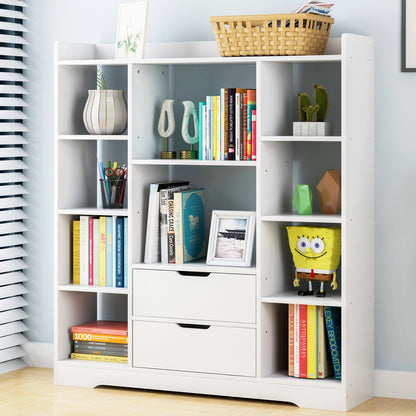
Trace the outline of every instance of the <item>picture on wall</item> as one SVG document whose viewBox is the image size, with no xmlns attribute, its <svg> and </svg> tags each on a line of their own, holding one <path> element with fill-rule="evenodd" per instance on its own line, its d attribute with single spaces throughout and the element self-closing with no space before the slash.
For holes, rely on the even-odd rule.
<svg viewBox="0 0 416 416">
<path fill-rule="evenodd" d="M 402 66 L 402 72 L 409 72 L 416 71 L 416 24 L 415 26 L 416 18 L 416 0 L 402 0 Z"/>
<path fill-rule="evenodd" d="M 144 57 L 145 36 L 148 2 L 138 2 L 134 3 L 119 4 L 119 10 L 117 36 L 116 42 L 115 55 L 115 59 L 140 59 Z"/>
</svg>

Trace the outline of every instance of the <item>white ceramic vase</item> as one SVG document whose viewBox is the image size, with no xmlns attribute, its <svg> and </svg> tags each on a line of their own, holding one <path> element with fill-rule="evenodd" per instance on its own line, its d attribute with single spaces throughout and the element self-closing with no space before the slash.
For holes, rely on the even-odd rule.
<svg viewBox="0 0 416 416">
<path fill-rule="evenodd" d="M 103 135 L 115 135 L 122 134 L 125 130 L 127 126 L 127 110 L 123 94 L 123 90 L 103 90 L 98 89 L 94 90 L 88 90 L 88 98 L 83 111 L 83 119 L 85 127 L 90 134 Z"/>
</svg>

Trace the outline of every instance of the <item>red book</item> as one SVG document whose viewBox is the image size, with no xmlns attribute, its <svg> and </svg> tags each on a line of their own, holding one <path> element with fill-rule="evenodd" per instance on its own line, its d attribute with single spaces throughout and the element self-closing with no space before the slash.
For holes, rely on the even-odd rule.
<svg viewBox="0 0 416 416">
<path fill-rule="evenodd" d="M 307 305 L 299 305 L 299 377 L 303 378 L 307 378 Z"/>
<path fill-rule="evenodd" d="M 71 329 L 72 332 L 81 332 L 95 334 L 115 335 L 122 336 L 127 336 L 127 322 L 99 320 L 75 326 L 74 325 Z"/>
<path fill-rule="evenodd" d="M 94 247 L 93 240 L 93 218 L 89 218 L 89 230 L 88 249 L 89 275 L 89 285 L 93 285 L 93 245 Z"/>
<path fill-rule="evenodd" d="M 247 162 L 247 154 L 248 156 L 247 149 L 247 93 L 243 93 L 243 156 L 243 160 Z"/>
<path fill-rule="evenodd" d="M 252 135 L 252 159 L 253 161 L 257 160 L 256 154 L 257 148 L 257 130 L 256 132 L 257 124 L 257 115 L 256 110 L 252 110 Z"/>
</svg>

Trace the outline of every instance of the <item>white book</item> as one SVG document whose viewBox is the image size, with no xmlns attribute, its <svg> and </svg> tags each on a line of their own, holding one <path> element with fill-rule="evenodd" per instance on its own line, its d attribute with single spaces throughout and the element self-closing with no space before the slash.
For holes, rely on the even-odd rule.
<svg viewBox="0 0 416 416">
<path fill-rule="evenodd" d="M 207 105 L 203 105 L 202 114 L 203 114 L 202 121 L 202 160 L 207 160 L 207 151 L 206 147 L 207 139 Z"/>
<path fill-rule="evenodd" d="M 294 377 L 299 377 L 300 373 L 299 358 L 299 318 L 300 314 L 299 308 L 299 304 L 295 304 L 294 307 Z"/>
<path fill-rule="evenodd" d="M 89 216 L 80 216 L 80 285 L 89 285 Z"/>
</svg>

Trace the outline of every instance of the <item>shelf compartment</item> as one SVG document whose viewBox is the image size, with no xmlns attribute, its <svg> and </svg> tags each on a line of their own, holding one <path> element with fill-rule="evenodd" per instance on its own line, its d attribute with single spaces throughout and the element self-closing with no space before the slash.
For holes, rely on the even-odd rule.
<svg viewBox="0 0 416 416">
<path fill-rule="evenodd" d="M 287 375 L 287 371 L 279 371 L 263 377 L 262 379 L 266 381 L 271 383 L 282 384 L 291 386 L 296 387 L 319 388 L 331 390 L 341 390 L 343 387 L 341 382 L 330 377 L 323 379 L 313 379 L 293 377 Z"/>
</svg>

